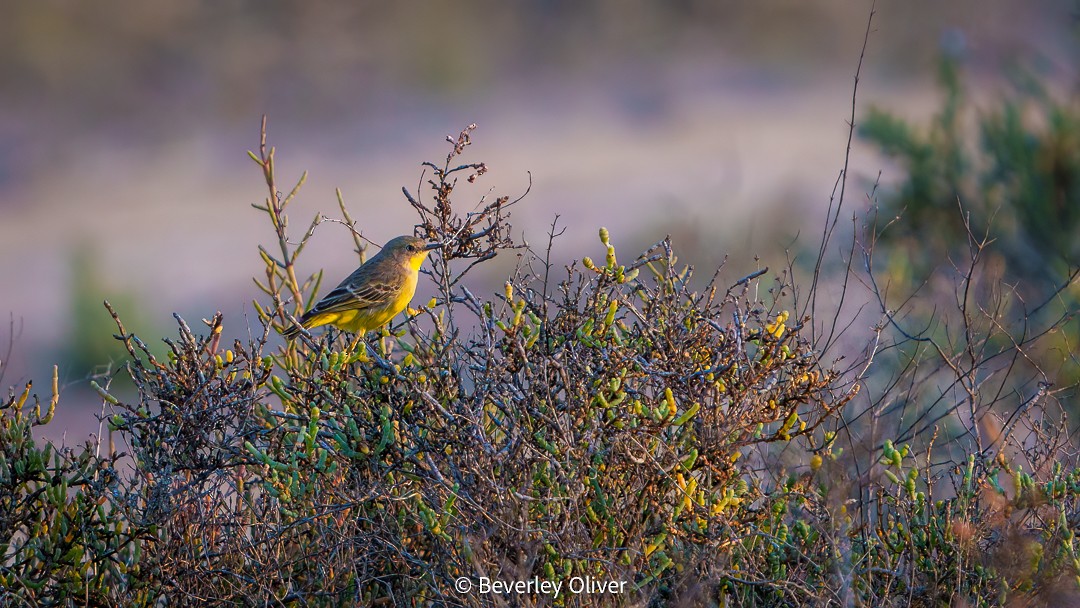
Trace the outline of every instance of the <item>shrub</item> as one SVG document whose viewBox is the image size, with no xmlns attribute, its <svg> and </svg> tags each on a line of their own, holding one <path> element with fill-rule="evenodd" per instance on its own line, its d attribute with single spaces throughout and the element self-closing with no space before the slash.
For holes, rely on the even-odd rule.
<svg viewBox="0 0 1080 608">
<path fill-rule="evenodd" d="M 765 515 L 741 506 L 760 500 L 763 492 L 740 459 L 754 444 L 789 441 L 812 432 L 852 394 L 836 386 L 836 374 L 822 368 L 801 333 L 803 325 L 779 309 L 791 288 L 778 282 L 766 303 L 747 297 L 761 272 L 720 291 L 713 280 L 702 292 L 691 291 L 691 275 L 664 240 L 629 264 L 620 264 L 607 230 L 599 232 L 606 259 L 556 270 L 543 257 L 507 239 L 509 199 L 500 198 L 463 217 L 453 211 L 457 174 L 484 175 L 484 164 L 453 165 L 470 141 L 465 130 L 442 165 L 433 165 L 431 206 L 407 195 L 422 217 L 418 232 L 447 245 L 434 255 L 432 276 L 443 295 L 407 323 L 383 332 L 370 352 L 350 351 L 335 331 L 278 349 L 269 346 L 271 334 L 289 324 L 288 301 L 311 301 L 318 275 L 300 284 L 293 270 L 303 243 L 290 247 L 283 200 L 271 196 L 263 207 L 277 230 L 282 253 L 276 259 L 266 252 L 262 336 L 226 350 L 220 343 L 222 317 L 211 319 L 207 336 L 196 336 L 184 323 L 167 362 L 159 362 L 120 326 L 131 356 L 128 368 L 141 394 L 137 403 L 118 403 L 112 425 L 127 436 L 135 466 L 136 521 L 156 526 L 143 566 L 157 573 L 163 597 L 242 602 L 254 597 L 304 603 L 458 602 L 482 601 L 453 591 L 455 579 L 514 579 L 627 581 L 626 594 L 609 596 L 609 603 L 673 593 L 677 581 L 710 580 L 736 537 Z M 517 247 L 523 260 L 498 297 L 481 301 L 461 281 L 475 262 Z M 260 158 L 273 193 L 272 150 Z"/>
<path fill-rule="evenodd" d="M 1015 73 L 1014 87 L 980 109 L 968 99 L 959 59 L 946 55 L 939 61 L 939 82 L 944 100 L 940 112 L 926 125 L 915 125 L 879 108 L 871 108 L 859 128 L 859 134 L 898 164 L 904 174 L 901 182 L 878 199 L 883 218 L 904 217 L 882 234 L 878 246 L 901 249 L 909 255 L 893 261 L 895 271 L 906 270 L 907 281 L 917 282 L 951 256 L 963 257 L 969 245 L 970 227 L 981 227 L 974 236 L 994 241 L 996 246 L 987 254 L 999 259 L 1008 280 L 1039 291 L 1046 282 L 1057 281 L 1080 261 L 1076 235 L 1080 229 L 1080 211 L 1075 203 L 1080 195 L 1080 113 L 1073 99 L 1060 100 L 1036 78 L 1022 72 Z"/>
<path fill-rule="evenodd" d="M 20 391 L 12 391 L 7 400 L 0 402 L 0 560 L 0 605 L 106 605 L 116 603 L 119 596 L 126 602 L 143 604 L 150 597 L 139 574 L 140 547 L 134 527 L 115 506 L 116 493 L 123 485 L 115 468 L 119 455 L 102 456 L 90 441 L 78 450 L 57 448 L 50 444 L 35 445 L 32 430 L 51 421 L 59 399 L 57 371 L 54 367 L 50 400 L 45 408 L 34 394 L 31 404 L 31 383 Z"/>
</svg>

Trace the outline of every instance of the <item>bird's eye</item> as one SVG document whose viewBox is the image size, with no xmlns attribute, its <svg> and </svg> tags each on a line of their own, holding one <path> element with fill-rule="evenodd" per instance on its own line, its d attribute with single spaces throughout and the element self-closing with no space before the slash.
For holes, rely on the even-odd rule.
<svg viewBox="0 0 1080 608">
<path fill-rule="evenodd" d="M 409 245 L 408 244 L 407 249 L 409 252 L 415 252 L 416 250 L 415 246 L 411 245 Z"/>
</svg>

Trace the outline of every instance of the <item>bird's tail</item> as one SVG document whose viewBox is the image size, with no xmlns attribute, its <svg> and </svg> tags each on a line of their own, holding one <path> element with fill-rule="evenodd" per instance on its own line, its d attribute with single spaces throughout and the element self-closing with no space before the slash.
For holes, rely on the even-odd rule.
<svg viewBox="0 0 1080 608">
<path fill-rule="evenodd" d="M 301 326 L 297 325 L 293 325 L 293 326 L 289 328 L 282 332 L 282 336 L 287 340 L 292 340 L 300 334 L 302 330 Z"/>
</svg>

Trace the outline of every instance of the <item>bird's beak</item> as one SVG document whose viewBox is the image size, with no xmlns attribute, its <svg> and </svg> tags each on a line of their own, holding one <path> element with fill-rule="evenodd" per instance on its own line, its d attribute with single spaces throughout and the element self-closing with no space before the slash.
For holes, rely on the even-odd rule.
<svg viewBox="0 0 1080 608">
<path fill-rule="evenodd" d="M 424 248 L 424 250 L 429 251 L 435 249 L 441 248 L 444 246 L 440 243 L 428 243 Z"/>
</svg>

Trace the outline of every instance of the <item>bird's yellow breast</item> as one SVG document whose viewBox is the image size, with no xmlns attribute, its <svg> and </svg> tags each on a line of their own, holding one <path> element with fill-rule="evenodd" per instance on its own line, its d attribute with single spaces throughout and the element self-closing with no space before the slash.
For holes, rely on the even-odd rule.
<svg viewBox="0 0 1080 608">
<path fill-rule="evenodd" d="M 418 281 L 418 272 L 427 255 L 427 251 L 421 251 L 405 259 L 396 262 L 404 272 L 397 275 L 403 279 L 393 296 L 380 303 L 352 309 L 341 309 L 318 314 L 304 323 L 305 327 L 312 328 L 330 324 L 349 332 L 362 334 L 368 331 L 379 329 L 408 307 L 415 293 Z"/>
<path fill-rule="evenodd" d="M 369 307 L 362 310 L 340 312 L 338 321 L 329 321 L 338 327 L 354 333 L 362 333 L 380 328 L 401 312 L 406 309 L 414 296 L 418 281 L 418 270 L 423 261 L 423 256 L 419 260 L 410 259 L 407 265 L 408 271 L 399 291 L 396 296 L 388 301 L 385 305 L 377 307 Z"/>
</svg>

